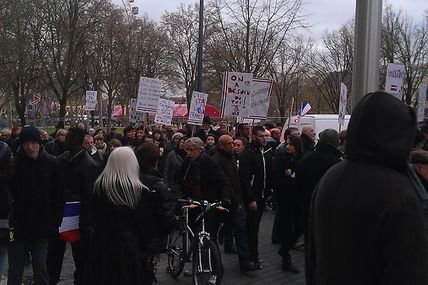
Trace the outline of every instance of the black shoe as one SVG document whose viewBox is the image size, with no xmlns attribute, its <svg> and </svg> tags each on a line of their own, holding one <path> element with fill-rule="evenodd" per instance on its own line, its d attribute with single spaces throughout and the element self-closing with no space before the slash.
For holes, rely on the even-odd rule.
<svg viewBox="0 0 428 285">
<path fill-rule="evenodd" d="M 237 254 L 237 252 L 234 248 L 233 246 L 225 246 L 224 248 L 224 252 L 230 254 Z"/>
<path fill-rule="evenodd" d="M 261 262 L 262 264 L 262 260 L 259 258 L 258 258 L 254 260 L 253 261 L 255 265 L 257 270 L 261 270 L 263 268 Z"/>
<path fill-rule="evenodd" d="M 295 274 L 299 274 L 300 272 L 300 270 L 296 267 L 290 262 L 291 263 L 283 263 L 282 265 L 282 269 L 283 271 L 287 271 Z"/>
<path fill-rule="evenodd" d="M 246 260 L 242 260 L 241 262 L 240 260 L 240 273 L 242 274 L 246 273 L 250 271 L 254 271 L 258 269 L 257 268 L 255 264 L 251 261 Z"/>
</svg>

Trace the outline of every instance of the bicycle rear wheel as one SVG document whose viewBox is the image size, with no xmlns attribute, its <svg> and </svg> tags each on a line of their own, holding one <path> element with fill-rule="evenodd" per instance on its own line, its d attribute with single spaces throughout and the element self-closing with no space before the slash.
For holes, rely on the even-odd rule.
<svg viewBox="0 0 428 285">
<path fill-rule="evenodd" d="M 167 271 L 169 274 L 176 278 L 181 274 L 184 268 L 185 262 L 184 258 L 186 254 L 186 233 L 183 229 L 179 229 L 174 231 L 170 234 L 168 236 L 167 248 L 166 248 L 168 264 Z"/>
<path fill-rule="evenodd" d="M 212 241 L 206 239 L 203 245 L 196 247 L 193 251 L 193 285 L 220 285 L 223 275 L 223 267 L 220 252 L 218 246 Z"/>
</svg>

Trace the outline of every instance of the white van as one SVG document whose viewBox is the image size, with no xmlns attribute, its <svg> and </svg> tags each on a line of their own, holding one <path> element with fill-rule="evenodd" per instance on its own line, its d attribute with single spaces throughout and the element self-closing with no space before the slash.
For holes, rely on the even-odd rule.
<svg viewBox="0 0 428 285">
<path fill-rule="evenodd" d="M 290 127 L 294 127 L 298 128 L 300 133 L 304 125 L 312 125 L 318 137 L 319 133 L 326 129 L 334 129 L 339 131 L 338 114 L 307 114 L 300 118 L 300 123 L 298 126 L 298 116 L 292 116 L 291 119 L 290 124 L 288 124 L 288 118 L 284 126 L 285 128 Z M 341 127 L 341 130 L 346 130 L 350 119 L 350 115 L 346 115 L 345 118 L 344 126 Z"/>
</svg>

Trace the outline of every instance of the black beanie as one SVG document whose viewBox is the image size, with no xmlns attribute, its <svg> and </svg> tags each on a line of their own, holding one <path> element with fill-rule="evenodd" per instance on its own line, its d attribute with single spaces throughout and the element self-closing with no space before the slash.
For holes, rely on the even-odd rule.
<svg viewBox="0 0 428 285">
<path fill-rule="evenodd" d="M 36 128 L 32 126 L 26 126 L 22 128 L 22 129 L 19 136 L 19 140 L 21 144 L 25 142 L 30 141 L 36 142 L 40 144 L 42 143 L 41 134 L 40 136 L 40 131 Z"/>
</svg>

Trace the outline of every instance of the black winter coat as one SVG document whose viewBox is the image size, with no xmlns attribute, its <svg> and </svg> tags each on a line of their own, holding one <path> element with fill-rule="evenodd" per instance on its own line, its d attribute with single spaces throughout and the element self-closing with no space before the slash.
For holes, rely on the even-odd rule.
<svg viewBox="0 0 428 285">
<path fill-rule="evenodd" d="M 247 204 L 254 201 L 260 201 L 272 188 L 273 152 L 271 148 L 264 150 L 255 142 L 247 144 L 246 148 L 239 158 L 239 171 L 243 193 L 249 194 L 243 199 L 246 199 L 245 203 Z"/>
<path fill-rule="evenodd" d="M 154 218 L 150 212 L 148 198 L 149 194 L 148 189 L 143 189 L 143 193 L 140 204 L 136 209 L 132 209 L 126 206 L 118 206 L 111 203 L 104 194 L 95 194 L 93 198 L 93 204 L 94 229 L 91 241 L 88 264 L 85 275 L 85 284 L 92 285 L 113 285 L 117 284 L 128 285 L 141 285 L 152 284 L 145 281 L 148 279 L 146 269 L 148 257 L 146 253 L 150 232 L 153 226 L 153 222 Z"/>
<path fill-rule="evenodd" d="M 154 218 L 153 222 L 147 230 L 150 232 L 150 237 L 147 250 L 148 254 L 157 254 L 165 251 L 168 234 L 173 231 L 176 225 L 176 219 L 175 215 L 176 209 L 176 201 L 167 186 L 159 172 L 153 168 L 149 169 L 142 169 L 140 173 L 140 179 L 145 186 L 149 188 L 148 203 L 148 210 Z"/>
<path fill-rule="evenodd" d="M 66 202 L 79 201 L 81 202 L 79 224 L 80 232 L 87 233 L 92 223 L 91 220 L 91 199 L 95 181 L 99 174 L 99 170 L 96 164 L 86 151 L 82 149 L 81 151 L 74 156 L 68 151 L 56 159 L 61 163 L 60 168 L 62 172 L 64 190 L 64 197 Z"/>
<path fill-rule="evenodd" d="M 303 144 L 302 146 L 303 152 L 302 150 L 302 155 L 304 156 L 314 151 L 315 149 L 315 142 L 306 135 L 305 134 L 301 134 L 300 138 L 301 138 Z"/>
<path fill-rule="evenodd" d="M 397 285 L 401 284 L 424 285 L 428 284 L 428 263 L 427 242 L 424 227 L 424 218 L 422 208 L 414 187 L 406 173 L 407 169 L 407 162 L 416 131 L 416 118 L 412 109 L 392 96 L 382 92 L 376 92 L 365 96 L 354 109 L 347 131 L 345 160 L 331 167 L 320 181 L 313 195 L 310 211 L 308 238 L 305 242 L 306 266 L 306 284 L 329 285 L 376 285 L 380 284 Z"/>
<path fill-rule="evenodd" d="M 203 153 L 192 163 L 188 158 L 184 161 L 176 180 L 181 184 L 181 191 L 185 197 L 192 197 L 192 187 L 200 187 L 202 195 L 199 199 L 210 201 L 210 202 L 227 200 L 232 201 L 232 190 L 229 182 L 223 171 L 217 162 L 211 157 Z"/>
<path fill-rule="evenodd" d="M 232 154 L 226 152 L 218 147 L 216 152 L 213 154 L 212 158 L 217 161 L 223 171 L 228 178 L 233 191 L 232 193 L 233 195 L 232 205 L 235 206 L 239 205 L 244 205 L 244 198 L 242 197 L 248 197 L 248 194 L 242 192 L 240 179 L 239 172 L 237 166 L 237 161 L 236 157 Z M 245 198 L 246 201 L 249 198 Z"/>
<path fill-rule="evenodd" d="M 10 190 L 13 201 L 10 222 L 10 227 L 14 227 L 15 238 L 20 239 L 33 240 L 47 237 L 57 233 L 57 229 L 61 223 L 63 214 L 64 203 L 63 192 L 63 184 L 57 161 L 41 148 L 38 159 L 31 159 L 20 149 L 17 153 L 12 162 L 10 182 Z"/>
<path fill-rule="evenodd" d="M 59 142 L 57 139 L 54 139 L 54 140 L 45 144 L 45 149 L 47 153 L 56 157 L 59 156 L 64 153 L 64 143 Z"/>
</svg>

